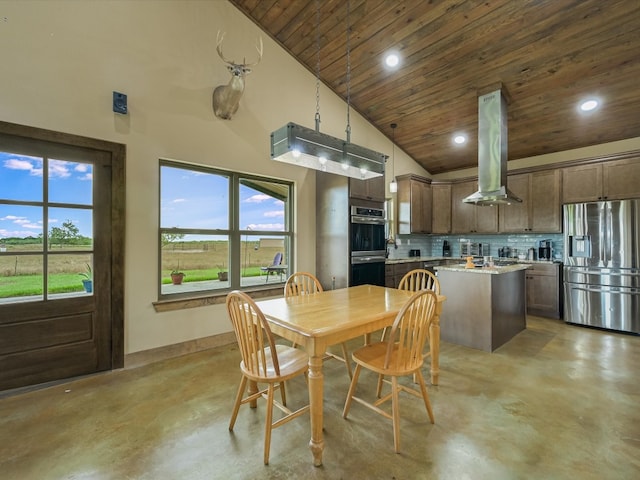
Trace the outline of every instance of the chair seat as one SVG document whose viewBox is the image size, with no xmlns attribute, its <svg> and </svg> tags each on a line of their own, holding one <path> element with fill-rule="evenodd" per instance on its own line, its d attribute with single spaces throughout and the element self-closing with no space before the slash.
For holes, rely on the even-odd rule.
<svg viewBox="0 0 640 480">
<path fill-rule="evenodd" d="M 308 355 L 304 351 L 285 345 L 276 345 L 277 356 L 280 369 L 280 375 L 276 375 L 273 365 L 272 357 L 269 349 L 265 350 L 267 370 L 266 374 L 256 375 L 248 370 L 245 366 L 244 361 L 241 362 L 240 367 L 242 371 L 249 379 L 257 382 L 284 381 L 296 376 L 307 370 L 308 364 Z"/>
<path fill-rule="evenodd" d="M 396 357 L 398 350 L 397 345 L 393 350 L 389 368 L 384 369 L 384 365 L 388 346 L 386 342 L 379 342 L 366 345 L 353 352 L 352 356 L 354 361 L 359 364 L 376 373 L 384 375 L 401 376 L 409 374 L 420 368 L 423 363 L 422 359 L 408 367 L 402 367 L 398 366 L 398 360 Z"/>
</svg>

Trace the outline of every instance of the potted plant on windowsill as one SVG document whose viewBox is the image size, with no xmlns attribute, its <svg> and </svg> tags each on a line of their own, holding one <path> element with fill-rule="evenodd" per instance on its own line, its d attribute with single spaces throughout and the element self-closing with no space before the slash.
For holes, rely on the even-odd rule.
<svg viewBox="0 0 640 480">
<path fill-rule="evenodd" d="M 172 284 L 175 285 L 181 285 L 186 274 L 183 272 L 177 270 L 173 270 L 170 275 L 171 276 Z"/>
<path fill-rule="evenodd" d="M 218 280 L 221 281 L 228 281 L 228 272 L 225 268 L 224 263 L 223 264 L 218 266 Z"/>
<path fill-rule="evenodd" d="M 82 277 L 83 277 L 82 282 L 86 293 L 92 293 L 93 288 L 92 287 L 92 270 L 90 265 L 86 263 L 86 272 L 82 272 L 78 274 Z"/>
</svg>

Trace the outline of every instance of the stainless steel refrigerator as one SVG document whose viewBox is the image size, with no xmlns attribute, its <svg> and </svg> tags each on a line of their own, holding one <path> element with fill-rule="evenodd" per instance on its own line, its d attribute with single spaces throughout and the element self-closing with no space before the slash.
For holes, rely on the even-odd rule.
<svg viewBox="0 0 640 480">
<path fill-rule="evenodd" d="M 640 333 L 640 200 L 619 200 L 564 205 L 564 289 L 565 309 L 564 318 L 566 322 L 628 332 Z"/>
</svg>

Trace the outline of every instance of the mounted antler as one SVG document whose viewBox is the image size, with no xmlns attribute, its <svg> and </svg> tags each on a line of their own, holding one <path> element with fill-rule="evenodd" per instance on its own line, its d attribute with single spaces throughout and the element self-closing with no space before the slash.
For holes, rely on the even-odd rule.
<svg viewBox="0 0 640 480">
<path fill-rule="evenodd" d="M 238 64 L 233 61 L 225 58 L 222 51 L 222 45 L 224 38 L 224 33 L 217 32 L 217 43 L 216 50 L 221 59 L 225 62 L 232 76 L 228 84 L 219 86 L 214 89 L 212 101 L 213 109 L 216 116 L 223 119 L 230 119 L 237 111 L 240 99 L 244 90 L 244 77 L 251 72 L 251 66 L 257 65 L 261 60 L 263 52 L 263 45 L 262 38 L 259 38 L 259 46 L 255 46 L 258 52 L 258 58 L 256 62 Z"/>
</svg>

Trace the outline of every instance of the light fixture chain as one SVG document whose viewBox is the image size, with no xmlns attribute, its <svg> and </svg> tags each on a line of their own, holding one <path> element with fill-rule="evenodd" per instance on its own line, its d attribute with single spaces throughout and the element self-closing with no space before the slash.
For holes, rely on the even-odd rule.
<svg viewBox="0 0 640 480">
<path fill-rule="evenodd" d="M 346 18 L 347 22 L 347 37 L 346 41 L 347 59 L 347 74 L 346 78 L 347 82 L 347 126 L 346 128 L 347 142 L 350 143 L 351 128 L 350 125 L 350 81 L 351 73 L 350 50 L 350 0 L 347 0 L 347 14 Z"/>
<path fill-rule="evenodd" d="M 395 177 L 394 173 L 395 169 L 395 129 L 397 125 L 395 123 L 391 124 L 392 132 L 392 181 L 395 181 Z"/>
<path fill-rule="evenodd" d="M 317 52 L 316 73 L 316 104 L 315 125 L 316 131 L 320 131 L 320 0 L 316 0 L 316 48 Z"/>
</svg>

